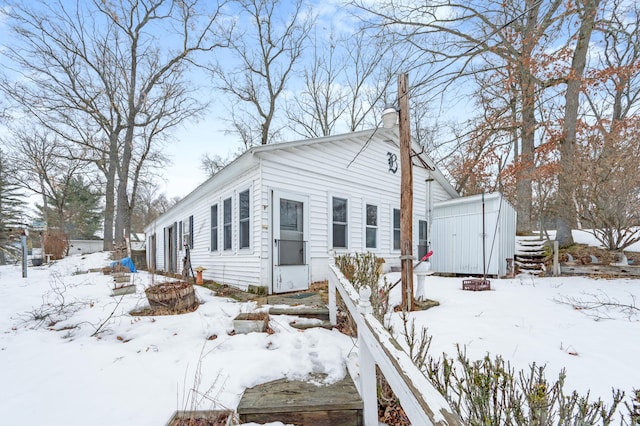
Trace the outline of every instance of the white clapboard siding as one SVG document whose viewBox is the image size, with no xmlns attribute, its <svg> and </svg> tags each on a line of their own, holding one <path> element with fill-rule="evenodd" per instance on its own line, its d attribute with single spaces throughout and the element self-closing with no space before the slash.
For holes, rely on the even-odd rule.
<svg viewBox="0 0 640 426">
<path fill-rule="evenodd" d="M 192 267 L 205 267 L 204 278 L 244 288 L 253 284 L 271 287 L 273 268 L 272 200 L 274 191 L 308 196 L 307 212 L 309 223 L 307 248 L 309 255 L 311 281 L 327 279 L 329 260 L 337 254 L 370 251 L 387 260 L 387 266 L 399 265 L 399 251 L 393 249 L 393 208 L 400 208 L 400 178 L 398 138 L 397 130 L 379 129 L 310 140 L 255 147 L 242 155 L 187 196 L 146 228 L 147 234 L 156 233 L 156 267 L 161 270 L 167 270 L 165 251 L 166 228 L 182 222 L 187 223 L 192 214 L 194 219 L 194 246 L 191 252 Z M 429 170 L 414 156 L 414 253 L 418 243 L 418 220 L 427 220 L 428 212 L 427 179 L 434 178 L 431 184 L 431 203 L 456 197 L 456 192 L 437 169 Z M 332 196 L 348 199 L 348 248 L 340 250 L 332 248 Z M 249 249 L 238 250 L 238 193 L 250 189 L 251 210 L 250 215 L 251 243 Z M 365 244 L 366 219 L 365 212 L 366 203 L 378 206 L 378 224 L 377 245 L 376 249 L 366 249 Z M 223 201 L 229 197 L 233 198 L 233 246 L 231 250 L 223 250 Z M 218 251 L 211 251 L 211 207 L 218 204 Z M 176 270 L 181 271 L 184 252 L 180 246 L 175 254 Z M 389 155 L 395 156 L 398 168 L 395 173 L 390 171 Z"/>
<path fill-rule="evenodd" d="M 430 262 L 434 272 L 478 275 L 483 274 L 486 264 L 486 274 L 493 276 L 504 276 L 507 272 L 507 258 L 513 259 L 515 251 L 515 209 L 499 192 L 484 195 L 485 236 L 483 240 L 482 223 L 482 194 L 437 203 L 434 207 L 432 228 L 433 232 L 432 246 L 436 254 Z M 483 264 L 483 242 L 485 251 Z"/>
<path fill-rule="evenodd" d="M 263 183 L 268 187 L 310 195 L 311 219 L 310 241 L 312 281 L 326 278 L 329 257 L 336 253 L 374 251 L 378 256 L 387 258 L 391 266 L 399 263 L 399 251 L 392 250 L 393 222 L 393 208 L 400 208 L 400 168 L 394 175 L 389 169 L 387 151 L 399 157 L 398 146 L 381 140 L 373 140 L 361 151 L 363 143 L 349 143 L 338 141 L 315 146 L 295 147 L 260 154 L 263 159 Z M 330 247 L 331 217 L 331 200 L 333 196 L 348 199 L 348 250 L 334 250 Z M 416 165 L 414 169 L 415 194 L 414 199 L 414 253 L 417 249 L 418 220 L 426 220 L 426 180 L 429 176 L 428 170 Z M 377 205 L 379 213 L 378 234 L 378 248 L 366 249 L 364 240 L 365 226 L 364 210 L 366 203 Z M 433 199 L 438 200 L 451 198 L 438 182 L 432 184 Z"/>
</svg>

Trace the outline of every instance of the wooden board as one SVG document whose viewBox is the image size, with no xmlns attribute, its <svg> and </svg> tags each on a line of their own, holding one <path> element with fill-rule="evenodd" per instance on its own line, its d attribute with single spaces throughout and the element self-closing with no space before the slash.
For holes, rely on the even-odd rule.
<svg viewBox="0 0 640 426">
<path fill-rule="evenodd" d="M 362 424 L 362 413 L 363 403 L 350 377 L 346 378 L 334 384 L 326 386 L 317 386 L 311 383 L 296 381 L 280 380 L 256 386 L 246 390 L 239 404 L 237 409 L 241 422 L 250 422 L 263 423 L 279 421 L 286 424 L 324 426 L 357 426 Z"/>
<path fill-rule="evenodd" d="M 628 276 L 632 276 L 636 277 L 640 276 L 640 266 L 633 266 L 629 265 L 625 266 L 607 265 L 602 264 L 580 265 L 561 264 L 561 273 L 564 274 L 597 275 Z"/>
</svg>

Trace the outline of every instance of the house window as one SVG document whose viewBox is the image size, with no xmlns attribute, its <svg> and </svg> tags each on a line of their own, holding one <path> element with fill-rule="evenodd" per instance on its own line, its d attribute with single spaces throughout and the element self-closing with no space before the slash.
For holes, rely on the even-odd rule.
<svg viewBox="0 0 640 426">
<path fill-rule="evenodd" d="M 182 244 L 182 249 L 188 245 L 191 249 L 193 246 L 193 216 L 189 216 L 188 220 L 179 222 L 179 226 L 180 240 Z"/>
<path fill-rule="evenodd" d="M 378 209 L 376 205 L 366 204 L 366 248 L 377 248 L 377 242 L 378 220 Z"/>
<path fill-rule="evenodd" d="M 241 249 L 250 247 L 250 222 L 249 218 L 250 214 L 250 203 L 249 190 L 245 190 L 239 194 L 239 248 Z"/>
<path fill-rule="evenodd" d="M 232 198 L 226 198 L 223 203 L 223 250 L 230 250 L 232 247 Z"/>
<path fill-rule="evenodd" d="M 400 209 L 393 209 L 393 250 L 400 250 L 401 246 L 400 241 Z"/>
<path fill-rule="evenodd" d="M 427 254 L 428 248 L 427 221 L 423 220 L 419 220 L 418 223 L 419 230 L 418 235 L 418 254 L 420 260 Z"/>
<path fill-rule="evenodd" d="M 219 205 L 215 204 L 211 206 L 211 232 L 210 251 L 218 251 L 218 206 Z"/>
<path fill-rule="evenodd" d="M 333 221 L 333 248 L 347 248 L 347 200 L 341 198 L 333 197 L 332 213 Z"/>
</svg>

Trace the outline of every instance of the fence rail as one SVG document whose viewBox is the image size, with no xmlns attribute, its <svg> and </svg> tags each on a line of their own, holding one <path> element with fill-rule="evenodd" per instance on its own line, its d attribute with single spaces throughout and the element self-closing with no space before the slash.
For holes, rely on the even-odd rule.
<svg viewBox="0 0 640 426">
<path fill-rule="evenodd" d="M 367 286 L 358 292 L 335 265 L 331 265 L 329 277 L 329 300 L 330 320 L 335 326 L 337 313 L 336 297 L 337 291 L 357 325 L 358 331 L 359 376 L 356 384 L 364 403 L 363 417 L 365 426 L 378 426 L 376 380 L 376 364 L 378 366 L 395 394 L 412 424 L 428 426 L 462 426 L 462 422 L 443 397 L 412 361 L 408 354 L 403 350 L 393 337 L 373 315 L 370 301 L 371 291 Z"/>
</svg>

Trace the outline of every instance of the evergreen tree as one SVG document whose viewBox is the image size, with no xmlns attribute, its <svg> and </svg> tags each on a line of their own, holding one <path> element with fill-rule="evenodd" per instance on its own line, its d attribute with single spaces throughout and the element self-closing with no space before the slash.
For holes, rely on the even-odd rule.
<svg viewBox="0 0 640 426">
<path fill-rule="evenodd" d="M 13 178 L 14 173 L 4 152 L 0 148 L 0 265 L 3 265 L 19 254 L 18 237 L 18 233 L 16 230 L 21 226 L 24 203 L 18 186 Z"/>
<path fill-rule="evenodd" d="M 101 193 L 93 188 L 92 184 L 85 181 L 81 175 L 74 175 L 63 185 L 59 185 L 56 189 L 56 198 L 48 197 L 47 218 L 47 225 L 49 229 L 59 229 L 70 239 L 93 239 L 97 230 L 101 228 L 102 222 Z M 37 205 L 38 209 L 43 213 L 43 206 Z"/>
</svg>

